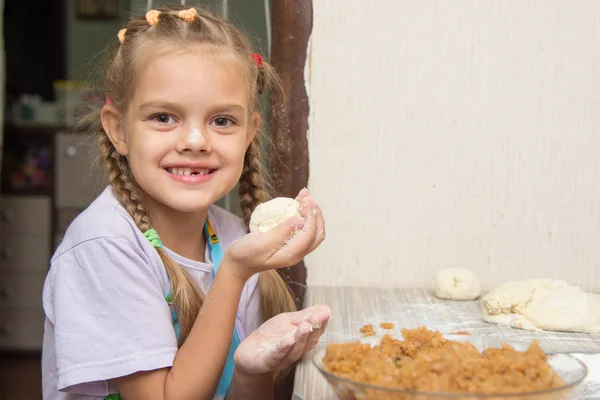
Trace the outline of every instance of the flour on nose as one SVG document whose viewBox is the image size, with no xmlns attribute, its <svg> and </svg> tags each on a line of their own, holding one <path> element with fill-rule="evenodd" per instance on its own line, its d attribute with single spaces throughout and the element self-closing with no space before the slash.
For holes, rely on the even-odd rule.
<svg viewBox="0 0 600 400">
<path fill-rule="evenodd" d="M 188 134 L 186 138 L 188 142 L 188 143 L 192 143 L 194 144 L 200 142 L 203 138 L 201 133 L 199 129 L 195 128 L 188 133 Z"/>
</svg>

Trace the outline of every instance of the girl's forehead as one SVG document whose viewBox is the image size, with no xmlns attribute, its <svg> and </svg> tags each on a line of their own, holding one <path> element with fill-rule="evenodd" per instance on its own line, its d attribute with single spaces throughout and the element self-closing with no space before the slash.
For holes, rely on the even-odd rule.
<svg viewBox="0 0 600 400">
<path fill-rule="evenodd" d="M 228 73 L 242 74 L 248 76 L 250 72 L 249 67 L 248 60 L 244 60 L 227 47 L 204 44 L 177 45 L 173 43 L 160 41 L 156 41 L 153 46 L 151 42 L 139 48 L 135 56 L 136 62 L 134 65 L 140 73 L 150 65 L 160 63 L 164 64 L 171 60 L 176 59 L 178 63 L 184 64 L 190 68 L 203 69 L 201 68 L 217 65 L 227 70 Z M 235 71 L 231 70 L 235 67 Z"/>
<path fill-rule="evenodd" d="M 170 53 L 156 54 L 151 58 L 140 68 L 134 95 L 134 101 L 145 101 L 152 97 L 168 98 L 174 102 L 206 102 L 211 99 L 217 102 L 225 102 L 244 103 L 244 108 L 248 108 L 248 73 L 237 59 L 229 55 L 203 51 L 177 51 Z"/>
</svg>

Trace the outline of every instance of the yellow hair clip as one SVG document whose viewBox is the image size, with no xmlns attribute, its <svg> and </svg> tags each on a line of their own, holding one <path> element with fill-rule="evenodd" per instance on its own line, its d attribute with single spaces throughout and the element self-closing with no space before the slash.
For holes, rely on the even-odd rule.
<svg viewBox="0 0 600 400">
<path fill-rule="evenodd" d="M 195 8 L 191 8 L 186 10 L 182 10 L 178 12 L 178 17 L 188 22 L 190 22 L 194 21 L 194 20 L 198 14 L 196 9 Z"/>
<path fill-rule="evenodd" d="M 146 13 L 146 19 L 147 23 L 151 26 L 158 24 L 160 12 L 157 10 L 151 10 Z"/>
</svg>

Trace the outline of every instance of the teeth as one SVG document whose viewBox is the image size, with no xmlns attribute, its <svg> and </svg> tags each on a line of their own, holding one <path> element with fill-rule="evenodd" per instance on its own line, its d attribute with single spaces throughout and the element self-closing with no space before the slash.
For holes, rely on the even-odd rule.
<svg viewBox="0 0 600 400">
<path fill-rule="evenodd" d="M 192 175 L 192 170 L 189 168 L 168 168 L 168 172 L 172 174 L 189 176 Z M 210 169 L 197 169 L 193 171 L 193 173 L 199 175 L 206 175 L 210 173 Z"/>
</svg>

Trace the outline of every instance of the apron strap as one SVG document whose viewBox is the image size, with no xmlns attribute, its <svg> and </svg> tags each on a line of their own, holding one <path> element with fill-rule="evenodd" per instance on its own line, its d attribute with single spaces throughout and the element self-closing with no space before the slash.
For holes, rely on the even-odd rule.
<svg viewBox="0 0 600 400">
<path fill-rule="evenodd" d="M 237 348 L 241 342 L 237 328 L 234 327 L 231 344 L 225 365 L 216 394 L 225 396 L 229 389 L 235 367 L 234 360 L 234 355 Z M 207 242 L 212 263 L 213 263 L 214 267 L 212 272 L 214 277 L 216 274 L 223 258 L 223 250 L 215 232 L 207 218 L 204 228 L 204 232 Z"/>
</svg>

